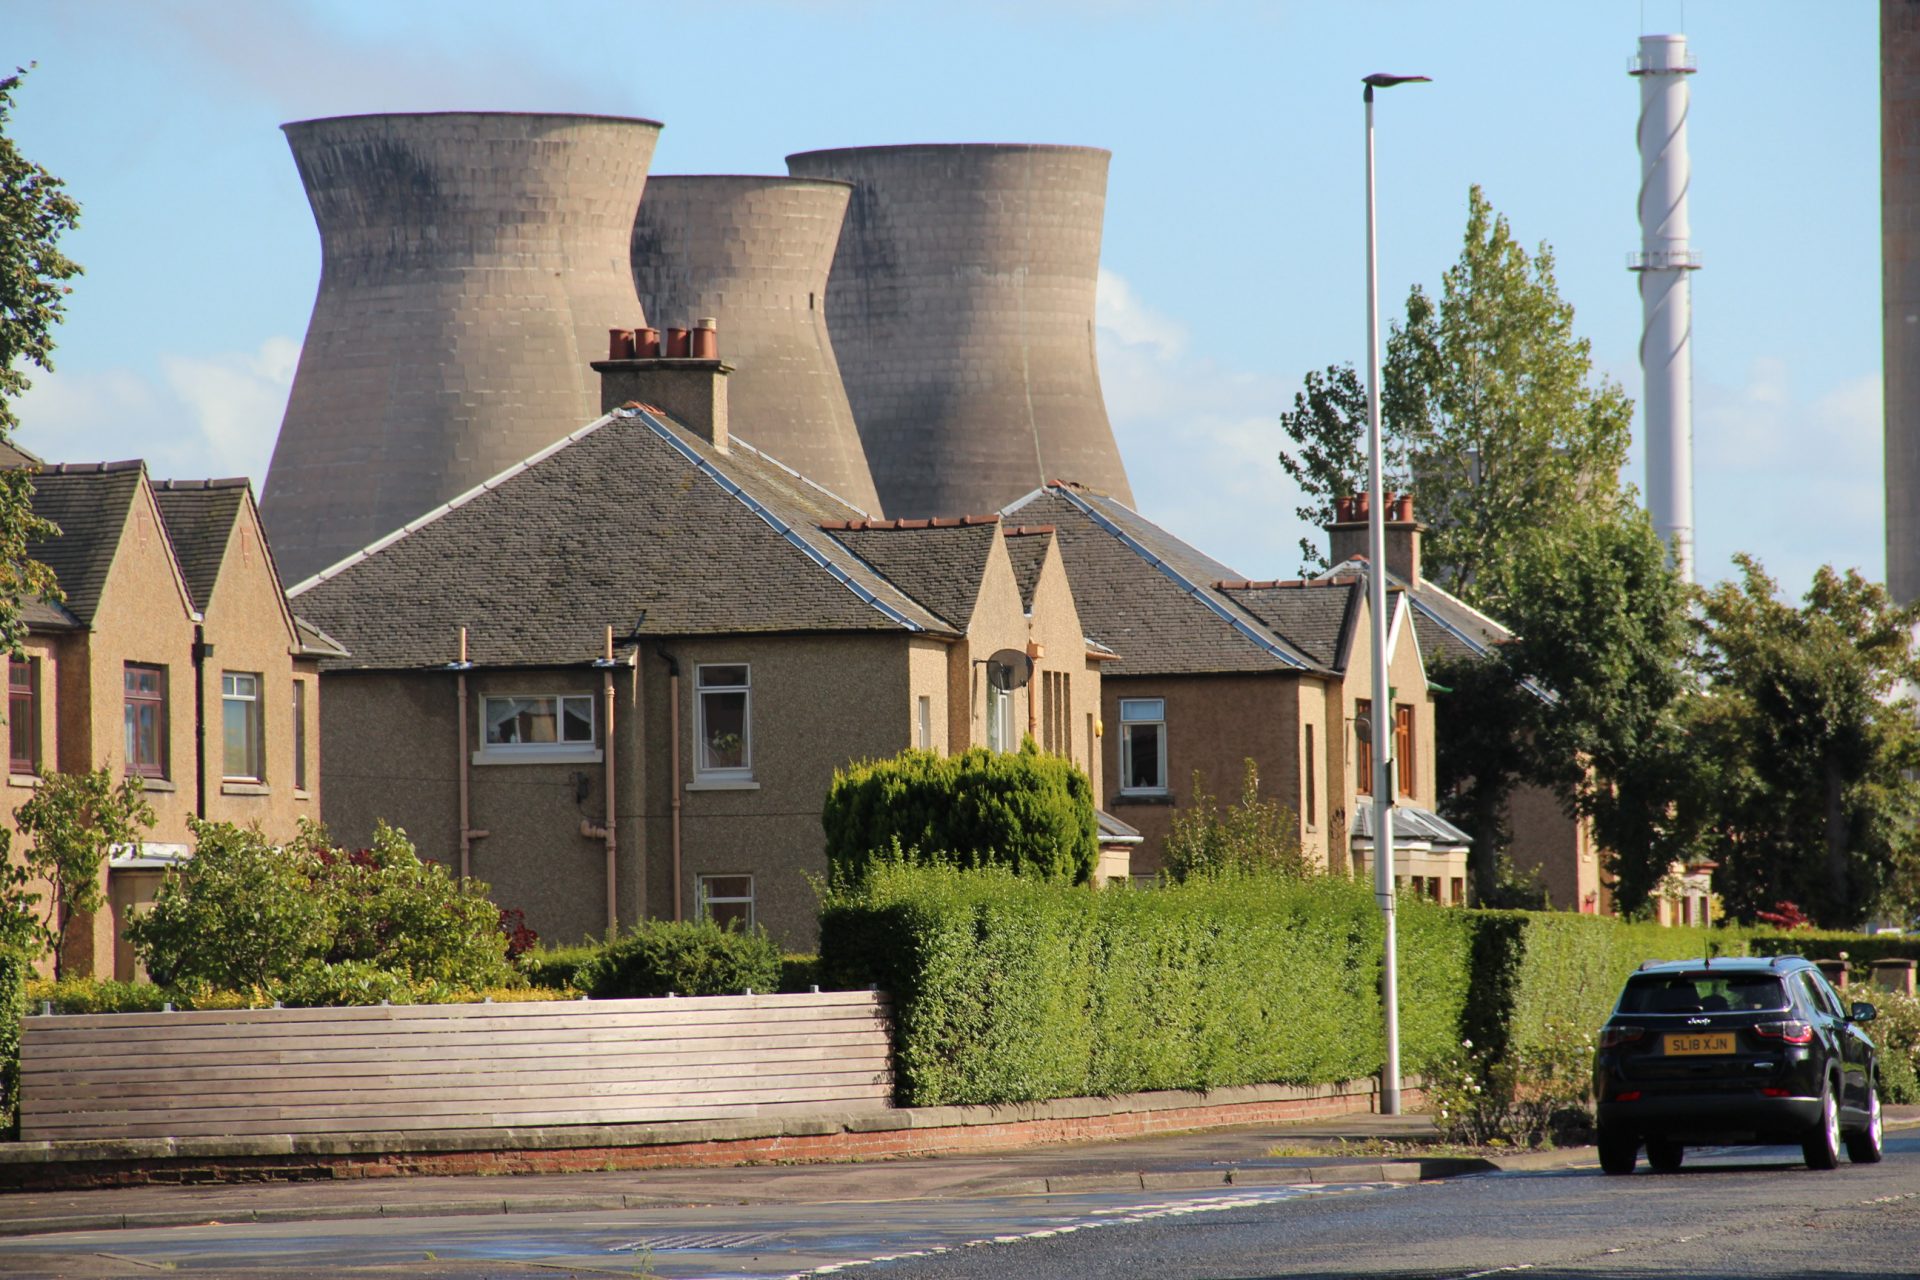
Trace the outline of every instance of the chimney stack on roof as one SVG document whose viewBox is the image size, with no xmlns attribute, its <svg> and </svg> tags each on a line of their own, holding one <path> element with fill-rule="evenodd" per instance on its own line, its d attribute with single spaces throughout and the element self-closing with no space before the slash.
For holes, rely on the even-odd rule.
<svg viewBox="0 0 1920 1280">
<path fill-rule="evenodd" d="M 727 378 L 734 369 L 719 358 L 716 321 L 706 316 L 695 321 L 695 329 L 667 328 L 664 356 L 658 331 L 646 328 L 609 330 L 609 358 L 590 365 L 601 377 L 601 410 L 603 414 L 630 402 L 660 409 L 724 454 L 729 451 Z"/>
<path fill-rule="evenodd" d="M 1426 527 L 1415 520 L 1412 494 L 1386 494 L 1383 508 L 1386 569 L 1415 589 L 1420 585 L 1420 540 Z M 1330 561 L 1336 566 L 1349 560 L 1368 556 L 1369 494 L 1336 496 L 1334 520 L 1327 528 L 1330 535 Z"/>
</svg>

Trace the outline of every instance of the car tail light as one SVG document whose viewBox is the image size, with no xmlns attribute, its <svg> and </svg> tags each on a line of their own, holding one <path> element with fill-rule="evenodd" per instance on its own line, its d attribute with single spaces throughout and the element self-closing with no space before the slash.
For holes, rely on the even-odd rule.
<svg viewBox="0 0 1920 1280">
<path fill-rule="evenodd" d="M 1647 1033 L 1646 1028 L 1634 1026 L 1610 1026 L 1602 1029 L 1600 1040 L 1600 1049 L 1610 1049 L 1637 1042 L 1645 1038 Z"/>
<path fill-rule="evenodd" d="M 1784 1098 L 1792 1096 L 1790 1089 L 1774 1086 L 1762 1087 L 1760 1091 L 1763 1096 L 1771 1098 Z"/>
<path fill-rule="evenodd" d="M 1811 1042 L 1813 1038 L 1813 1030 L 1809 1023 L 1799 1019 L 1755 1024 L 1753 1031 L 1763 1037 L 1783 1040 L 1785 1043 L 1803 1045 Z"/>
<path fill-rule="evenodd" d="M 1619 1102 L 1633 1102 L 1641 1100 L 1643 1093 L 1639 1090 L 1622 1091 L 1615 1095 L 1613 1100 Z"/>
</svg>

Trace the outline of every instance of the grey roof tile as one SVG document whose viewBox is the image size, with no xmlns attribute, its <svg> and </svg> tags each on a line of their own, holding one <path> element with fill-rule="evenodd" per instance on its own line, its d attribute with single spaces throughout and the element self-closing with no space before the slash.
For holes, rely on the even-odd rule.
<svg viewBox="0 0 1920 1280">
<path fill-rule="evenodd" d="M 334 667 L 397 668 L 437 665 L 456 658 L 459 627 L 469 628 L 469 657 L 484 666 L 584 661 L 601 653 L 608 624 L 621 636 L 920 630 L 949 635 L 948 625 L 819 528 L 821 521 L 856 518 L 861 514 L 759 452 L 740 446 L 723 455 L 681 427 L 649 414 L 622 410 L 596 421 L 510 470 L 291 590 L 297 612 L 353 653 Z"/>
<path fill-rule="evenodd" d="M 1038 579 L 1044 565 L 1046 553 L 1055 531 L 1051 525 L 1016 525 L 1002 529 L 1021 597 L 1024 610 L 1031 613 Z"/>
<path fill-rule="evenodd" d="M 1084 631 L 1122 657 L 1125 676 L 1324 669 L 1212 586 L 1216 581 L 1243 577 L 1108 497 L 1051 484 L 1012 504 L 1003 514 L 1020 522 L 1053 524 Z M 1124 540 L 1102 525 L 1101 520 L 1122 531 Z"/>
<path fill-rule="evenodd" d="M 51 567 L 66 596 L 66 611 L 81 625 L 90 626 L 132 507 L 144 468 L 142 462 L 134 460 L 99 464 L 60 464 L 44 468 L 34 479 L 33 511 L 61 528 L 61 536 L 32 541 L 28 554 Z"/>
<path fill-rule="evenodd" d="M 977 602 L 995 537 L 996 517 L 964 517 L 964 521 L 872 521 L 827 522 L 824 530 L 874 568 L 905 593 L 927 606 L 957 631 L 966 631 Z"/>
<path fill-rule="evenodd" d="M 1344 670 L 1350 629 L 1357 623 L 1363 591 L 1362 581 L 1354 577 L 1341 580 L 1298 582 L 1224 582 L 1216 584 L 1223 593 L 1318 664 L 1331 670 Z"/>
<path fill-rule="evenodd" d="M 244 478 L 211 480 L 155 482 L 154 494 L 179 566 L 197 608 L 204 611 L 208 606 L 234 526 L 247 499 L 250 482 Z"/>
</svg>

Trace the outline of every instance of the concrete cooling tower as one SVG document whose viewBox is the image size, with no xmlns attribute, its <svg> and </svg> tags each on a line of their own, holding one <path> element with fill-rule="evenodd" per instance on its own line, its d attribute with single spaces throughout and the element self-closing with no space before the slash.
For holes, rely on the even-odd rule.
<svg viewBox="0 0 1920 1280">
<path fill-rule="evenodd" d="M 728 380 L 729 416 L 734 434 L 876 516 L 881 509 L 829 335 L 825 310 L 829 274 L 851 191 L 848 184 L 781 177 L 660 175 L 650 179 L 632 230 L 632 276 L 646 314 L 655 327 L 689 327 L 700 317 L 714 317 L 728 362 L 736 367 Z"/>
<path fill-rule="evenodd" d="M 283 576 L 291 584 L 359 549 L 599 416 L 599 384 L 588 363 L 604 354 L 609 328 L 644 324 L 628 258 L 632 227 L 660 126 L 654 121 L 600 116 L 494 113 L 355 115 L 284 126 L 321 235 L 322 267 L 318 295 L 263 493 L 262 507 Z"/>
<path fill-rule="evenodd" d="M 787 157 L 793 176 L 847 180 L 854 188 L 828 286 L 826 319 L 884 513 L 895 518 L 994 511 L 1053 478 L 1079 481 L 1133 503 L 1104 405 L 1095 355 L 1094 310 L 1109 152 L 1083 147 L 965 144 L 868 147 L 805 152 Z"/>
<path fill-rule="evenodd" d="M 1881 0 L 1880 15 L 1882 259 L 1886 580 L 1890 593 L 1902 604 L 1920 599 L 1920 5 L 1911 0 Z"/>
</svg>

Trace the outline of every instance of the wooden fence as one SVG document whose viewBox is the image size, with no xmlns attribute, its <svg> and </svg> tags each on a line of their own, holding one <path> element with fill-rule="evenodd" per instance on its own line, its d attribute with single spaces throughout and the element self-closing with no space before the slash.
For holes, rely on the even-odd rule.
<svg viewBox="0 0 1920 1280">
<path fill-rule="evenodd" d="M 889 1004 L 883 994 L 861 992 L 573 1002 L 247 1010 L 25 1018 L 20 1055 L 23 1140 L 209 1136 L 622 1124 L 886 1108 L 891 1097 Z"/>
</svg>

